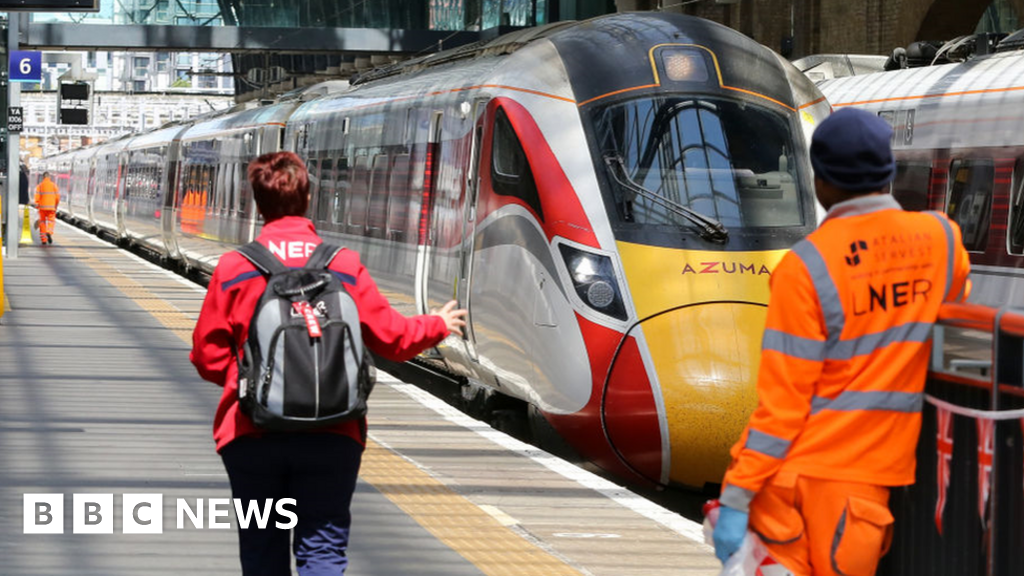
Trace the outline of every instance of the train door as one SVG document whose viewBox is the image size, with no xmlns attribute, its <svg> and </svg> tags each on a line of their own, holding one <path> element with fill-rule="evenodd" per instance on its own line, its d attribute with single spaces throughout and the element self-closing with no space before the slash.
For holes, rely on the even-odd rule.
<svg viewBox="0 0 1024 576">
<path fill-rule="evenodd" d="M 417 250 L 414 287 L 416 307 L 418 314 L 425 314 L 429 311 L 428 298 L 428 288 L 431 254 L 431 250 L 436 232 L 433 222 L 434 212 L 434 194 L 437 184 L 437 175 L 440 157 L 441 132 L 443 113 L 437 111 L 431 117 L 424 167 L 420 215 L 417 233 Z"/>
<path fill-rule="evenodd" d="M 161 219 L 162 236 L 166 254 L 170 258 L 175 259 L 179 257 L 175 227 L 175 197 L 177 193 L 180 171 L 182 163 L 180 155 L 181 143 L 176 137 L 167 149 L 167 171 L 161 183 L 161 196 L 162 200 Z"/>
<path fill-rule="evenodd" d="M 459 307 L 467 309 L 469 313 L 463 337 L 467 355 L 474 361 L 478 361 L 475 335 L 473 329 L 471 301 L 475 242 L 475 232 L 477 220 L 477 207 L 479 192 L 479 169 L 481 144 L 486 118 L 487 99 L 481 98 L 474 102 L 471 116 L 474 120 L 472 131 L 469 168 L 466 173 L 466 197 L 464 209 L 463 237 L 461 242 L 459 276 L 456 293 Z"/>
<path fill-rule="evenodd" d="M 112 201 L 113 229 L 117 239 L 125 238 L 125 223 L 126 199 L 129 192 L 128 188 L 129 182 L 129 151 L 125 151 L 114 154 L 117 164 L 117 178 L 112 193 Z"/>
</svg>

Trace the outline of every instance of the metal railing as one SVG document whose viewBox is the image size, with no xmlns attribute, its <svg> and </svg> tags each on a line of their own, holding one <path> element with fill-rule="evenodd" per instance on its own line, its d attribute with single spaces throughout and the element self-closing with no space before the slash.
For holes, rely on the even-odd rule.
<svg viewBox="0 0 1024 576">
<path fill-rule="evenodd" d="M 917 451 L 916 484 L 892 491 L 891 508 L 896 519 L 892 549 L 879 566 L 879 575 L 978 576 L 1019 576 L 1024 573 L 1024 312 L 966 304 L 944 305 L 934 336 L 933 354 Z"/>
</svg>

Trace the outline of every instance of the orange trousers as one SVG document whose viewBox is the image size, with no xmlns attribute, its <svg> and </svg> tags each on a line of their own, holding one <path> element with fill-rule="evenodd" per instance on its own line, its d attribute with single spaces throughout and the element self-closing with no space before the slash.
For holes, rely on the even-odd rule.
<svg viewBox="0 0 1024 576">
<path fill-rule="evenodd" d="M 40 233 L 45 234 L 51 234 L 54 232 L 56 217 L 56 211 L 54 210 L 39 209 L 39 223 Z"/>
<path fill-rule="evenodd" d="M 880 558 L 888 551 L 892 536 L 893 517 L 888 507 L 889 487 L 805 477 L 791 472 L 779 472 L 756 496 L 750 505 L 750 527 L 761 536 L 773 557 L 797 576 L 874 576 Z"/>
</svg>

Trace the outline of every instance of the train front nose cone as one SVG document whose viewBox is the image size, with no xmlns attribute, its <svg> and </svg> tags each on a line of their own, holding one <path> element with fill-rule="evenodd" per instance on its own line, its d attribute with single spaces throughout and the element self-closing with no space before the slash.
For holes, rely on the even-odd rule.
<svg viewBox="0 0 1024 576">
<path fill-rule="evenodd" d="M 756 381 L 762 336 L 767 309 L 760 305 L 736 303 L 711 303 L 682 308 L 652 317 L 640 325 L 659 381 L 668 430 L 670 462 L 669 477 L 672 482 L 700 488 L 707 482 L 719 483 L 729 462 L 729 449 L 736 442 L 757 402 Z"/>
</svg>

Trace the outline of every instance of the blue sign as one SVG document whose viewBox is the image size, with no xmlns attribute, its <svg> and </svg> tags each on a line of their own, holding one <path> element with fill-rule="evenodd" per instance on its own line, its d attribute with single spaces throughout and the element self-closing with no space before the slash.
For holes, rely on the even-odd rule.
<svg viewBox="0 0 1024 576">
<path fill-rule="evenodd" d="M 9 76 L 11 81 L 16 82 L 30 82 L 37 83 L 42 81 L 41 52 L 35 51 L 11 51 L 9 61 Z"/>
</svg>

